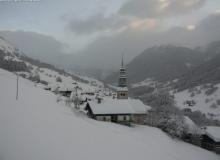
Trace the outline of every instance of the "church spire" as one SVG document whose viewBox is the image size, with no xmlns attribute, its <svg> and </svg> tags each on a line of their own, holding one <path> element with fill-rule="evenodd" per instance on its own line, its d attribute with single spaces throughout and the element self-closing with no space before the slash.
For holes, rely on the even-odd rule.
<svg viewBox="0 0 220 160">
<path fill-rule="evenodd" d="M 124 56 L 122 55 L 121 65 L 119 75 L 119 87 L 126 87 L 127 85 L 126 68 L 125 70 L 124 63 Z"/>
<path fill-rule="evenodd" d="M 121 66 L 123 67 L 124 66 L 123 59 L 124 55 L 122 53 L 122 57 Z"/>
<path fill-rule="evenodd" d="M 124 57 L 122 54 L 121 65 L 119 73 L 119 79 L 118 83 L 117 96 L 118 99 L 128 99 L 128 94 L 127 83 L 127 79 L 126 70 L 124 66 Z"/>
</svg>

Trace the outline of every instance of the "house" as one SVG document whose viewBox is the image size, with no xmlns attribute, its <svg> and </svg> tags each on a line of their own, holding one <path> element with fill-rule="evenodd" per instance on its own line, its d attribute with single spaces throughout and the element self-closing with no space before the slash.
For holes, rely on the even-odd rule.
<svg viewBox="0 0 220 160">
<path fill-rule="evenodd" d="M 202 134 L 202 138 L 201 147 L 209 150 L 214 151 L 219 154 L 220 154 L 220 127 L 212 126 L 206 126 L 208 127 L 204 127 L 204 133 Z"/>
<path fill-rule="evenodd" d="M 144 124 L 145 122 L 145 118 L 150 107 L 143 104 L 140 100 L 134 99 L 120 99 L 106 98 L 101 101 L 99 100 L 101 99 L 97 99 L 97 101 L 91 101 L 87 103 L 85 110 L 87 110 L 87 112 L 88 116 L 94 119 L 102 121 L 106 121 L 124 124 L 136 123 L 137 124 Z"/>
<path fill-rule="evenodd" d="M 137 124 L 144 124 L 147 113 L 147 112 L 150 108 L 150 107 L 143 104 L 140 100 L 128 98 L 128 90 L 127 85 L 126 70 L 123 64 L 123 58 L 122 56 L 122 61 L 120 69 L 119 84 L 117 88 L 117 94 L 116 98 L 113 94 L 113 97 L 106 97 L 102 99 L 97 99 L 97 101 L 91 101 L 87 103 L 85 108 L 87 112 L 88 116 L 94 119 L 103 121 L 107 121 L 124 124 L 136 123 Z"/>
<path fill-rule="evenodd" d="M 72 90 L 64 89 L 60 89 L 58 90 L 59 94 L 60 94 L 65 97 L 70 97 Z"/>
<path fill-rule="evenodd" d="M 65 84 L 61 84 L 63 85 L 59 85 L 56 90 L 57 90 L 57 92 L 61 95 L 65 97 L 70 97 L 72 91 L 76 91 L 76 88 L 74 86 Z"/>
</svg>

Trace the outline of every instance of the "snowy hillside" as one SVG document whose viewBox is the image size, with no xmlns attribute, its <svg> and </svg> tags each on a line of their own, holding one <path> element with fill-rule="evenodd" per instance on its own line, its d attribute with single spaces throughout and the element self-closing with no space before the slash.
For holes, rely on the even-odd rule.
<svg viewBox="0 0 220 160">
<path fill-rule="evenodd" d="M 70 89 L 77 85 L 78 86 L 85 91 L 91 91 L 103 89 L 103 83 L 97 80 L 87 77 L 83 77 L 73 74 L 68 73 L 63 70 L 55 68 L 55 67 L 49 64 L 43 63 L 41 62 L 28 57 L 22 53 L 22 52 L 17 49 L 7 41 L 4 39 L 0 37 L 0 68 L 3 68 L 10 71 L 15 71 L 23 77 L 44 85 L 44 87 L 48 87 L 52 89 L 60 88 L 65 89 Z"/>
<path fill-rule="evenodd" d="M 177 103 L 177 106 L 181 108 L 182 109 L 187 108 L 192 110 L 193 111 L 199 110 L 203 113 L 205 113 L 208 117 L 220 120 L 220 84 L 216 84 L 218 85 L 205 85 L 197 87 L 193 88 L 195 89 L 186 90 L 179 92 L 175 93 L 175 99 Z"/>
<path fill-rule="evenodd" d="M 15 100 L 16 80 L 15 75 L 0 68 L 0 126 L 1 130 L 0 135 L 0 159 L 9 160 L 66 160 L 75 159 L 79 160 L 96 159 L 105 159 L 110 160 L 114 159 L 129 160 L 139 159 L 166 160 L 193 160 L 197 159 L 202 160 L 220 160 L 219 156 L 213 153 L 192 145 L 169 138 L 167 135 L 158 129 L 145 126 L 138 126 L 131 128 L 105 122 L 100 122 L 90 119 L 61 103 L 56 103 L 56 97 L 52 92 L 43 90 L 42 88 L 35 86 L 33 82 L 22 78 L 19 79 L 19 97 L 18 101 Z"/>
<path fill-rule="evenodd" d="M 8 43 L 10 42 L 8 42 L 4 39 L 0 37 L 0 50 L 4 51 L 5 52 L 13 54 L 15 52 L 15 48 L 10 44 Z"/>
</svg>

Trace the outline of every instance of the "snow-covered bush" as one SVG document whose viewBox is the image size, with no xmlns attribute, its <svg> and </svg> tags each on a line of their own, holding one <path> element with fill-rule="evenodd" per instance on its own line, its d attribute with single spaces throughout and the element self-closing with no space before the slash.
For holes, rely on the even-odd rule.
<svg viewBox="0 0 220 160">
<path fill-rule="evenodd" d="M 206 90 L 205 94 L 208 96 L 213 94 L 213 93 L 217 91 L 218 87 L 211 86 L 211 88 L 210 88 L 207 90 Z"/>
<path fill-rule="evenodd" d="M 220 106 L 220 99 L 217 99 L 216 102 L 216 104 Z"/>
<path fill-rule="evenodd" d="M 210 107 L 210 108 L 215 109 L 217 109 L 219 107 L 215 104 L 217 103 L 213 103 Z"/>
<path fill-rule="evenodd" d="M 194 97 L 195 95 L 195 93 L 193 91 L 190 95 L 190 97 Z"/>
<path fill-rule="evenodd" d="M 205 100 L 205 103 L 209 103 L 210 101 L 209 97 L 208 99 L 207 97 Z"/>
<path fill-rule="evenodd" d="M 183 134 L 185 131 L 184 121 L 183 116 L 179 115 L 171 114 L 173 115 L 169 115 L 165 118 L 160 119 L 158 125 L 158 127 L 162 129 L 162 130 L 166 132 L 172 137 L 179 137 L 179 138 L 183 136 Z"/>
<path fill-rule="evenodd" d="M 40 76 L 38 70 L 39 69 L 35 69 L 33 73 L 31 73 L 29 78 L 31 81 L 38 82 L 39 84 L 40 80 Z"/>
<path fill-rule="evenodd" d="M 61 76 L 60 78 L 59 75 L 56 79 L 56 82 L 62 82 Z"/>
</svg>

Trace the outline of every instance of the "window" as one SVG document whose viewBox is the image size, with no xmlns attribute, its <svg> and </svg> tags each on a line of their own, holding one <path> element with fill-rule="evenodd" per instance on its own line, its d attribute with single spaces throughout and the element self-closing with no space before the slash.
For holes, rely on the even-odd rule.
<svg viewBox="0 0 220 160">
<path fill-rule="evenodd" d="M 106 121 L 106 117 L 103 117 L 103 121 Z"/>
<path fill-rule="evenodd" d="M 124 116 L 124 121 L 126 121 L 126 116 Z"/>
</svg>

